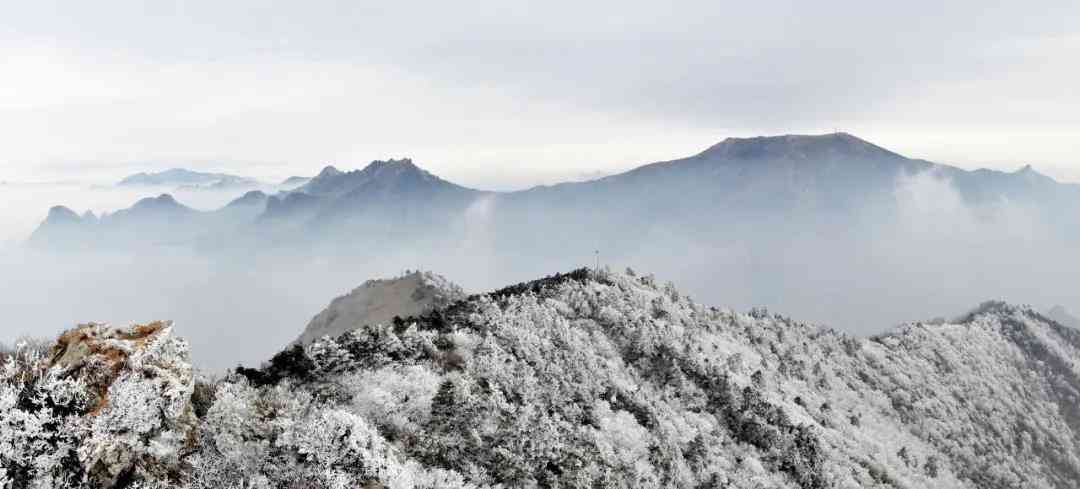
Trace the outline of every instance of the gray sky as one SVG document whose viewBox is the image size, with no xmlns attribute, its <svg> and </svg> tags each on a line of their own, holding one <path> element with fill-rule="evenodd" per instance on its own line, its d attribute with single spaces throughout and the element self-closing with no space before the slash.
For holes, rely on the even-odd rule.
<svg viewBox="0 0 1080 489">
<path fill-rule="evenodd" d="M 180 165 L 274 177 L 312 173 L 327 163 L 356 168 L 375 158 L 410 156 L 426 168 L 455 181 L 484 188 L 509 188 L 616 171 L 633 165 L 690 154 L 728 136 L 845 130 L 911 156 L 956 164 L 1012 169 L 1028 163 L 1059 179 L 1080 181 L 1076 136 L 1080 131 L 1080 4 L 1074 0 L 1029 2 L 939 1 L 878 2 L 574 1 L 363 2 L 359 1 L 19 2 L 3 1 L 0 26 L 0 180 L 111 179 L 136 170 Z"/>
</svg>

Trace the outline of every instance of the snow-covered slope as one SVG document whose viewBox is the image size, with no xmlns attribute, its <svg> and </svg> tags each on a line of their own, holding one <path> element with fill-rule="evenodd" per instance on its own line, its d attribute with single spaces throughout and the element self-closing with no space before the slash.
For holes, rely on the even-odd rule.
<svg viewBox="0 0 1080 489">
<path fill-rule="evenodd" d="M 157 474 L 137 471 L 130 482 L 157 482 L 186 487 L 346 487 L 425 488 L 462 487 L 1015 488 L 1073 488 L 1080 484 L 1080 334 L 1027 308 L 988 302 L 963 318 L 941 324 L 908 324 L 882 337 L 856 338 L 759 310 L 742 313 L 702 305 L 648 276 L 581 270 L 466 298 L 400 321 L 368 324 L 335 337 L 328 336 L 284 350 L 260 369 L 241 368 L 216 383 L 194 387 L 199 428 L 186 447 L 179 470 Z M 25 460 L 46 457 L 44 449 L 27 458 L 26 449 L 0 452 L 0 463 L 14 487 L 27 487 L 41 475 L 25 468 Z M 6 438 L 24 436 L 15 420 L 34 415 L 8 394 L 1 420 Z M 46 465 L 56 470 L 80 466 Z"/>
<path fill-rule="evenodd" d="M 392 279 L 370 280 L 343 296 L 336 298 L 322 311 L 312 319 L 296 342 L 305 344 L 324 336 L 336 336 L 370 324 L 390 324 L 394 317 L 419 316 L 435 308 L 448 306 L 455 301 L 464 299 L 465 295 L 461 288 L 440 275 L 424 271 L 417 271 Z"/>
<path fill-rule="evenodd" d="M 327 423 L 339 430 L 365 431 L 385 453 L 377 460 L 387 468 L 360 475 L 344 464 L 332 470 L 333 476 L 356 480 L 372 477 L 391 487 L 416 487 L 408 477 L 445 477 L 463 484 L 558 487 L 1074 487 L 1080 479 L 1080 440 L 1074 434 L 1080 427 L 1080 333 L 1063 328 L 1028 308 L 989 303 L 953 324 L 911 324 L 881 338 L 859 339 L 759 311 L 744 314 L 703 306 L 648 277 L 580 271 L 472 298 L 399 325 L 370 326 L 336 338 L 324 338 L 278 358 L 258 374 L 248 372 L 254 382 L 310 392 L 319 414 L 303 414 L 287 423 Z M 327 437 L 314 451 L 327 458 L 340 457 L 342 446 Z M 265 386 L 251 397 L 273 400 L 275 390 Z M 339 419 L 347 414 L 353 427 L 334 425 Z"/>
</svg>

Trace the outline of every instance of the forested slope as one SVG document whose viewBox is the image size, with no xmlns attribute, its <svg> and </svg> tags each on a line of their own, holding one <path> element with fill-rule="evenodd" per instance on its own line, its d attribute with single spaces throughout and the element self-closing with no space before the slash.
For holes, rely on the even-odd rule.
<svg viewBox="0 0 1080 489">
<path fill-rule="evenodd" d="M 0 395 L 0 456 L 8 487 L 35 487 L 61 480 L 68 486 L 118 483 L 198 487 L 777 487 L 819 488 L 834 487 L 1075 487 L 1080 479 L 1080 407 L 1080 334 L 1025 308 L 990 302 L 965 317 L 943 325 L 911 324 L 883 336 L 863 340 L 758 310 L 743 314 L 700 304 L 648 276 L 581 270 L 468 298 L 419 317 L 399 318 L 286 350 L 259 369 L 242 368 L 222 379 L 197 381 L 168 391 L 190 396 L 189 413 L 162 420 L 149 414 L 143 425 L 167 424 L 140 437 L 94 432 L 99 459 L 109 452 L 102 436 L 114 436 L 140 457 L 113 479 L 87 468 L 86 427 L 95 424 L 94 404 L 67 405 L 54 394 L 58 382 L 82 383 L 81 378 L 50 374 L 56 367 L 21 375 L 16 360 L 7 360 Z M 157 440 L 170 429 L 184 444 L 165 444 Z M 179 340 L 164 334 L 152 342 Z"/>
</svg>

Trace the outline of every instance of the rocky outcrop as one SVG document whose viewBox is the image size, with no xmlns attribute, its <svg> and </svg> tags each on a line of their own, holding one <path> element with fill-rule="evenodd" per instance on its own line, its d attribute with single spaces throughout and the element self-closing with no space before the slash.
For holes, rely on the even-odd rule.
<svg viewBox="0 0 1080 489">
<path fill-rule="evenodd" d="M 193 374 L 186 343 L 171 335 L 171 322 L 155 322 L 126 328 L 114 328 L 93 324 L 78 328 L 62 335 L 55 349 L 53 367 L 75 376 L 92 389 L 96 399 L 87 415 L 91 434 L 79 450 L 79 457 L 91 479 L 108 486 L 123 476 L 140 480 L 167 480 L 170 473 L 177 470 L 184 443 L 196 424 L 191 404 Z"/>
<path fill-rule="evenodd" d="M 334 299 L 329 306 L 313 318 L 295 343 L 306 344 L 324 336 L 336 336 L 368 325 L 389 324 L 395 316 L 403 317 L 418 316 L 436 308 L 444 307 L 466 296 L 462 289 L 442 276 L 431 272 L 416 271 L 394 279 L 369 280 L 346 295 Z"/>
<path fill-rule="evenodd" d="M 126 487 L 135 482 L 169 484 L 180 479 L 182 453 L 190 446 L 197 422 L 192 405 L 194 378 L 186 342 L 172 335 L 172 322 L 156 322 L 116 329 L 102 324 L 86 324 L 65 332 L 41 359 L 32 354 L 11 357 L 0 379 L 0 441 L 10 443 L 11 452 L 0 451 L 0 483 L 6 478 L 11 487 L 81 486 L 88 484 L 94 487 Z"/>
<path fill-rule="evenodd" d="M 1063 306 L 1058 305 L 1048 310 L 1047 315 L 1048 317 L 1061 324 L 1076 329 L 1080 329 L 1080 318 L 1078 318 L 1069 313 Z"/>
</svg>

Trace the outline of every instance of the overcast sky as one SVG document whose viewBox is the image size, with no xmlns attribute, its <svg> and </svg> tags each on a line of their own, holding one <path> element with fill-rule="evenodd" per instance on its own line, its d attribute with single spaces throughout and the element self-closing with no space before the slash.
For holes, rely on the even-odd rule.
<svg viewBox="0 0 1080 489">
<path fill-rule="evenodd" d="M 485 188 L 514 188 L 566 178 L 578 178 L 694 153 L 727 136 L 844 130 L 908 155 L 965 166 L 1012 169 L 1028 163 L 1057 178 L 1080 181 L 1077 135 L 1080 131 L 1080 1 L 1007 2 L 961 1 L 854 2 L 596 1 L 327 1 L 69 2 L 0 0 L 0 135 L 0 180 L 112 179 L 135 170 L 177 166 L 234 171 L 268 177 L 312 173 L 325 164 L 356 168 L 375 158 L 410 156 L 433 172 L 462 183 Z"/>
</svg>

